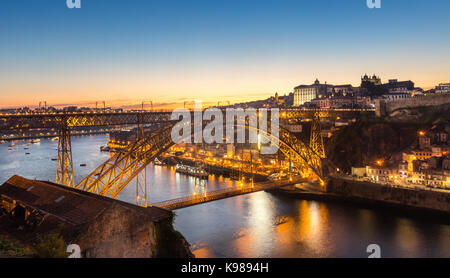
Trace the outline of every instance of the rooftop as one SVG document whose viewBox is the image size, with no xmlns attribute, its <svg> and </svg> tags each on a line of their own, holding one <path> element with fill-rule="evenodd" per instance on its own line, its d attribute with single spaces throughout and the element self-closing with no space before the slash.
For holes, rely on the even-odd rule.
<svg viewBox="0 0 450 278">
<path fill-rule="evenodd" d="M 87 223 L 95 219 L 107 209 L 113 205 L 119 205 L 132 211 L 141 217 L 145 217 L 150 221 L 155 221 L 170 216 L 172 212 L 156 207 L 141 207 L 124 202 L 83 191 L 44 181 L 31 180 L 15 175 L 0 186 L 0 196 L 11 199 L 38 210 L 44 213 L 52 215 L 65 222 L 74 225 L 78 225 Z"/>
</svg>

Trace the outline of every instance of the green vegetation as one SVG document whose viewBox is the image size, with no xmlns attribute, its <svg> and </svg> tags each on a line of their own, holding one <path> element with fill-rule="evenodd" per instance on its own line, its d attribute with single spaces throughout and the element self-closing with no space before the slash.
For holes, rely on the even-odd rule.
<svg viewBox="0 0 450 278">
<path fill-rule="evenodd" d="M 392 112 L 389 117 L 386 117 L 386 121 L 395 122 L 414 122 L 418 124 L 428 125 L 433 124 L 440 122 L 445 122 L 450 120 L 450 105 L 446 104 L 438 106 L 432 106 L 408 108 L 403 108 L 397 109 Z"/>
<path fill-rule="evenodd" d="M 450 122 L 450 105 L 437 106 L 406 108 L 399 109 L 391 113 L 391 116 L 383 119 L 379 118 L 374 118 L 367 115 L 362 115 L 359 121 L 352 125 L 345 127 L 333 136 L 326 144 L 326 150 L 328 158 L 338 167 L 346 172 L 350 172 L 352 166 L 365 166 L 374 162 L 379 159 L 390 160 L 394 154 L 398 154 L 406 148 L 412 145 L 417 139 L 417 130 L 427 130 L 436 125 Z"/>
<path fill-rule="evenodd" d="M 390 159 L 392 154 L 396 153 L 411 145 L 417 139 L 417 130 L 422 126 L 412 123 L 400 123 L 388 122 L 378 119 L 372 120 L 362 120 L 354 124 L 344 128 L 334 136 L 331 139 L 326 145 L 328 158 L 338 167 L 346 172 L 350 172 L 352 166 L 364 166 L 370 164 L 379 159 Z"/>
<path fill-rule="evenodd" d="M 43 235 L 38 235 L 38 241 L 36 247 L 35 246 L 36 252 L 36 256 L 40 258 L 67 258 L 68 254 L 66 251 L 66 244 L 59 232 L 56 232 Z"/>
<path fill-rule="evenodd" d="M 173 228 L 173 224 L 174 216 L 172 216 L 155 223 L 155 227 L 156 247 L 153 253 L 154 257 L 163 258 L 182 258 L 193 257 L 193 256 L 189 249 L 189 245 L 182 234 Z"/>
<path fill-rule="evenodd" d="M 26 249 L 18 247 L 12 242 L 6 238 L 2 236 L 0 236 L 0 256 L 13 257 L 21 257 L 30 255 L 28 251 Z"/>
</svg>

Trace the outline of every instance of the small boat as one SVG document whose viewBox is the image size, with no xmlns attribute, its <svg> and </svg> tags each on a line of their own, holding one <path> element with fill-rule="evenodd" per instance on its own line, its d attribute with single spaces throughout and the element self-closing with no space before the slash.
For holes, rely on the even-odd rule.
<svg viewBox="0 0 450 278">
<path fill-rule="evenodd" d="M 50 139 L 52 140 L 50 141 L 56 141 L 60 139 L 58 137 L 54 137 Z"/>
<path fill-rule="evenodd" d="M 8 142 L 4 140 L 0 140 L 0 144 L 3 144 Z"/>
<path fill-rule="evenodd" d="M 57 161 L 57 158 L 53 158 L 50 160 L 54 161 Z"/>
<path fill-rule="evenodd" d="M 31 142 L 34 144 L 40 143 L 40 139 L 33 139 Z"/>
<path fill-rule="evenodd" d="M 80 167 L 85 167 L 87 165 L 85 164 L 80 164 Z"/>
<path fill-rule="evenodd" d="M 208 176 L 208 172 L 206 172 L 203 168 L 199 167 L 195 167 L 178 164 L 176 166 L 176 172 L 192 176 L 202 178 L 207 178 Z"/>
<path fill-rule="evenodd" d="M 26 151 L 25 155 L 29 155 L 31 153 L 27 152 Z"/>
<path fill-rule="evenodd" d="M 28 147 L 24 147 L 25 150 L 30 149 Z"/>
</svg>

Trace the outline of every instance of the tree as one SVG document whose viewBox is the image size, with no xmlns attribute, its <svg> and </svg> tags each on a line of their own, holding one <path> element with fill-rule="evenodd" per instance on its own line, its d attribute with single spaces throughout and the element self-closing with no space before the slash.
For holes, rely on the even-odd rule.
<svg viewBox="0 0 450 278">
<path fill-rule="evenodd" d="M 38 236 L 38 242 L 35 248 L 36 250 L 36 256 L 40 258 L 67 258 L 68 254 L 66 251 L 66 243 L 58 231 L 53 233 Z"/>
</svg>

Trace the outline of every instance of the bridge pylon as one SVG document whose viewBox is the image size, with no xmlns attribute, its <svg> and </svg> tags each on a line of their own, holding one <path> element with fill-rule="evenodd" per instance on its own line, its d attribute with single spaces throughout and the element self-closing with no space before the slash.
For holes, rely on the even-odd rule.
<svg viewBox="0 0 450 278">
<path fill-rule="evenodd" d="M 325 158 L 325 153 L 323 141 L 322 132 L 320 121 L 318 112 L 316 113 L 312 121 L 311 131 L 310 136 L 310 148 L 321 158 Z"/>
<path fill-rule="evenodd" d="M 148 203 L 147 196 L 147 185 L 146 172 L 147 167 L 146 167 L 136 175 L 136 202 L 138 206 L 147 207 Z"/>
<path fill-rule="evenodd" d="M 70 187 L 74 187 L 74 180 L 73 167 L 71 146 L 70 131 L 69 127 L 63 124 L 59 131 L 58 152 L 57 166 L 56 177 L 56 183 Z"/>
</svg>

